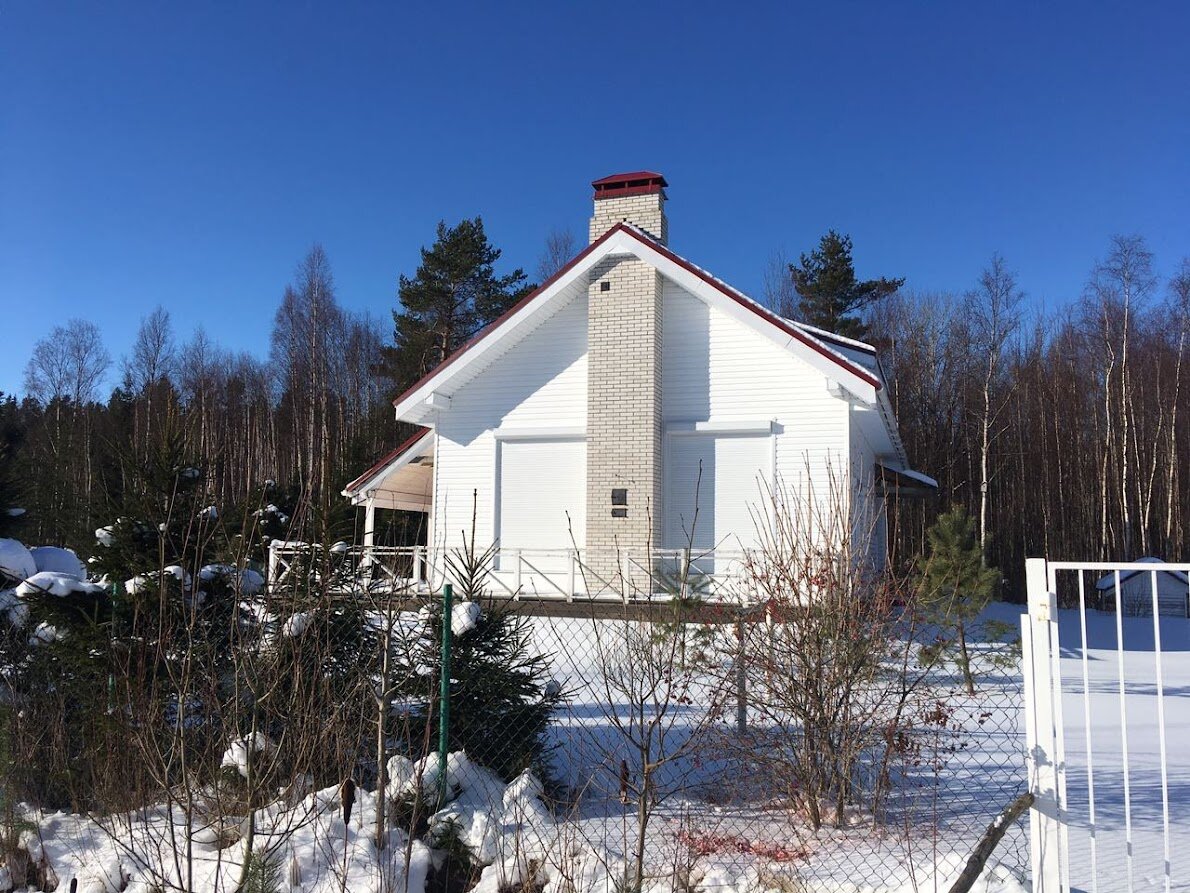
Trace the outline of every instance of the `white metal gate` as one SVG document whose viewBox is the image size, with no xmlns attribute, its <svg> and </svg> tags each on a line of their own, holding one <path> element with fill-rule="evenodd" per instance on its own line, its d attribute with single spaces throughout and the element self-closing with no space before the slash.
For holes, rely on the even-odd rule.
<svg viewBox="0 0 1190 893">
<path fill-rule="evenodd" d="M 1030 788 L 1036 799 L 1031 815 L 1031 856 L 1034 890 L 1046 893 L 1147 889 L 1190 890 L 1190 621 L 1185 617 L 1190 600 L 1190 564 L 1060 562 L 1032 559 L 1027 562 L 1028 613 L 1021 618 L 1026 718 L 1026 765 Z M 1181 598 L 1171 596 L 1170 579 L 1185 587 Z"/>
</svg>

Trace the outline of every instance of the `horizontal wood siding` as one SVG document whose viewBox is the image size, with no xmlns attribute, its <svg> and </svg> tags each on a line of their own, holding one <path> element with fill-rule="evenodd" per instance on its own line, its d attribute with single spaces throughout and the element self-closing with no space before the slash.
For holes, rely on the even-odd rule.
<svg viewBox="0 0 1190 893">
<path fill-rule="evenodd" d="M 663 418 L 667 424 L 697 421 L 746 425 L 775 420 L 773 479 L 765 483 L 801 488 L 812 482 L 816 493 L 826 495 L 832 473 L 845 483 L 848 476 L 850 452 L 847 441 L 847 403 L 828 392 L 824 376 L 788 350 L 727 315 L 712 308 L 668 280 L 664 291 L 663 358 Z M 760 502 L 760 485 L 753 486 Z"/>
<path fill-rule="evenodd" d="M 812 484 L 816 492 L 826 494 L 833 476 L 846 490 L 853 456 L 848 440 L 847 402 L 828 393 L 824 376 L 781 346 L 666 280 L 663 293 L 662 384 L 662 424 L 709 422 L 715 425 L 754 426 L 768 422 L 777 423 L 767 483 L 800 488 Z M 456 546 L 471 523 L 472 492 L 478 494 L 477 541 L 486 547 L 495 537 L 496 429 L 546 431 L 560 429 L 585 430 L 587 407 L 587 344 L 586 295 L 573 298 L 451 396 L 451 404 L 439 421 L 433 541 Z M 756 498 L 760 504 L 760 481 L 756 482 Z"/>
<path fill-rule="evenodd" d="M 854 503 L 853 519 L 856 547 L 876 570 L 883 568 L 887 557 L 887 536 L 884 499 L 876 494 L 875 469 L 877 454 L 866 434 L 865 428 L 854 417 L 850 433 L 852 496 Z M 868 410 L 852 408 L 853 417 Z"/>
<path fill-rule="evenodd" d="M 495 538 L 496 429 L 585 429 L 587 396 L 587 346 L 586 291 L 560 308 L 452 396 L 450 409 L 441 415 L 437 460 L 439 471 L 434 507 L 436 542 L 448 548 L 460 544 L 463 530 L 470 530 L 473 491 L 478 497 L 476 540 L 484 548 Z M 585 476 L 584 469 L 578 466 L 574 474 Z M 576 532 L 580 545 L 584 534 Z"/>
</svg>

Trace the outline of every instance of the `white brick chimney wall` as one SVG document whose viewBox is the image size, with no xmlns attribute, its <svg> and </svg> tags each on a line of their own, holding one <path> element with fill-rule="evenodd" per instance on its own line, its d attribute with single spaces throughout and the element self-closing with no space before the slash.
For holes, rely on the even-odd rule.
<svg viewBox="0 0 1190 893">
<path fill-rule="evenodd" d="M 606 258 L 590 273 L 588 316 L 587 508 L 586 549 L 591 570 L 611 582 L 622 567 L 615 558 L 630 555 L 644 567 L 644 550 L 658 545 L 661 527 L 662 455 L 662 276 L 652 267 L 630 255 Z M 617 223 L 625 220 L 664 242 L 666 232 L 663 191 L 651 194 L 596 198 L 590 232 L 593 241 Z M 613 505 L 613 490 L 625 490 L 626 505 Z M 641 579 L 633 577 L 632 585 L 641 586 Z"/>
<path fill-rule="evenodd" d="M 617 223 L 626 222 L 640 228 L 661 244 L 668 244 L 667 220 L 664 210 L 665 196 L 663 191 L 650 194 L 596 198 L 594 214 L 590 221 L 589 235 L 592 243 Z"/>
</svg>

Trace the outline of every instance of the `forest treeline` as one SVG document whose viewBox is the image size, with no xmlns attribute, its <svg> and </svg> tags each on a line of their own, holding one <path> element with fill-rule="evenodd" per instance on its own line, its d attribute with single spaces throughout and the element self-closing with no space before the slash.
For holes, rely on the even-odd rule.
<svg viewBox="0 0 1190 893">
<path fill-rule="evenodd" d="M 950 506 L 964 506 L 974 519 L 989 562 L 1015 583 L 1028 555 L 1087 559 L 1186 558 L 1190 483 L 1190 259 L 1164 281 L 1143 238 L 1115 237 L 1060 309 L 1041 312 L 1030 302 L 1006 260 L 996 257 L 956 292 L 920 292 L 891 279 L 857 282 L 850 267 L 851 241 L 832 232 L 799 264 L 778 264 L 766 278 L 765 299 L 776 311 L 867 338 L 879 347 L 903 441 L 913 466 L 940 481 L 938 498 L 897 504 L 894 549 L 901 560 L 920 553 L 929 522 Z M 180 338 L 162 307 L 143 318 L 128 356 L 112 361 L 94 324 L 72 319 L 39 340 L 27 365 L 24 396 L 0 396 L 1 502 L 24 509 L 17 535 L 27 542 L 68 545 L 85 555 L 93 551 L 94 530 L 122 514 L 146 466 L 171 460 L 201 469 L 210 504 L 250 510 L 266 491 L 303 539 L 351 539 L 359 521 L 340 494 L 343 485 L 407 434 L 392 418 L 390 399 L 504 311 L 531 287 L 522 269 L 497 274 L 499 256 L 478 219 L 440 228 L 413 277 L 401 276 L 391 324 L 349 312 L 337 302 L 330 261 L 320 247 L 311 249 L 283 290 L 266 351 L 229 352 L 202 329 Z M 557 245 L 573 241 L 554 234 L 536 271 L 543 280 L 564 261 Z M 398 542 L 421 528 L 393 513 L 379 539 Z"/>
</svg>

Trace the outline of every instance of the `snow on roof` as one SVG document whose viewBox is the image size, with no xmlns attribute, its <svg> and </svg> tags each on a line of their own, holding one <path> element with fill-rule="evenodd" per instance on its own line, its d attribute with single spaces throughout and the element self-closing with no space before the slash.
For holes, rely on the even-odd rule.
<svg viewBox="0 0 1190 893">
<path fill-rule="evenodd" d="M 1096 589 L 1102 591 L 1109 590 L 1115 588 L 1116 573 L 1112 572 L 1100 578 L 1096 585 Z M 1159 573 L 1166 575 L 1190 586 L 1190 579 L 1185 572 L 1175 570 L 1163 570 Z M 1137 570 L 1119 572 L 1119 580 L 1121 584 L 1140 574 L 1149 572 Z M 1135 563 L 1163 565 L 1165 561 L 1155 557 L 1148 556 L 1137 559 Z"/>
<path fill-rule="evenodd" d="M 837 342 L 842 345 L 875 354 L 875 347 L 866 342 L 839 335 L 801 321 L 789 319 L 790 323 L 821 339 Z"/>
<path fill-rule="evenodd" d="M 920 472 L 911 469 L 895 466 L 886 462 L 877 462 L 877 470 L 883 480 L 888 483 L 891 476 L 893 485 L 900 486 L 915 482 L 928 489 L 938 490 L 938 482 L 933 478 Z"/>
</svg>

